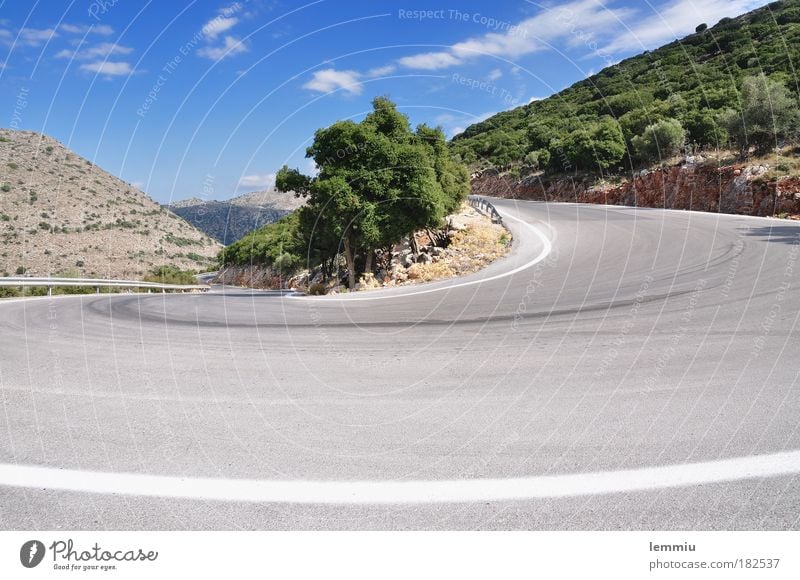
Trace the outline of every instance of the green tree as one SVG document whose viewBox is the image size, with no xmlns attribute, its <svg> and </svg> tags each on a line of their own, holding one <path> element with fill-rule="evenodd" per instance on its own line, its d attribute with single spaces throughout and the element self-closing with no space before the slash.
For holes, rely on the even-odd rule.
<svg viewBox="0 0 800 580">
<path fill-rule="evenodd" d="M 438 226 L 448 212 L 459 206 L 468 191 L 468 173 L 451 158 L 442 131 L 422 125 L 412 132 L 408 120 L 389 99 L 380 97 L 373 100 L 373 110 L 362 122 L 340 121 L 317 131 L 306 156 L 314 160 L 320 172 L 314 177 L 304 176 L 295 169 L 284 167 L 277 173 L 276 184 L 280 191 L 294 191 L 307 198 L 307 203 L 300 211 L 299 224 L 305 238 L 320 256 L 343 253 L 347 266 L 349 287 L 353 288 L 360 272 L 371 271 L 374 250 L 391 244 L 421 228 Z"/>
<path fill-rule="evenodd" d="M 648 126 L 642 135 L 635 136 L 632 140 L 632 147 L 637 158 L 643 161 L 651 162 L 668 158 L 680 152 L 685 143 L 685 131 L 680 122 L 675 119 L 665 119 Z"/>
<path fill-rule="evenodd" d="M 417 127 L 416 134 L 417 139 L 428 148 L 429 154 L 433 159 L 436 178 L 442 189 L 445 207 L 445 214 L 449 214 L 457 210 L 466 198 L 470 191 L 468 170 L 464 164 L 456 160 L 450 153 L 444 132 L 438 127 L 433 129 L 423 124 Z"/>
<path fill-rule="evenodd" d="M 782 140 L 794 136 L 798 126 L 798 110 L 795 101 L 783 83 L 775 81 L 764 75 L 743 78 L 740 92 L 741 98 L 741 112 L 729 110 L 722 115 L 722 119 L 732 140 L 745 155 L 752 146 L 756 153 L 763 153 L 776 146 Z"/>
</svg>

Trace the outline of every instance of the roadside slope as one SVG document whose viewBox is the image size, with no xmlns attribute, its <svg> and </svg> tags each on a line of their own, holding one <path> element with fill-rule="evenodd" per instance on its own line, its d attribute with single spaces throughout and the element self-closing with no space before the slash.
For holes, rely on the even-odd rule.
<svg viewBox="0 0 800 580">
<path fill-rule="evenodd" d="M 173 265 L 183 269 L 200 269 L 211 265 L 222 246 L 175 214 L 163 208 L 144 193 L 91 163 L 50 137 L 33 132 L 0 129 L 0 275 L 22 273 L 41 276 L 69 273 L 88 277 L 139 278 L 155 266 Z"/>
</svg>

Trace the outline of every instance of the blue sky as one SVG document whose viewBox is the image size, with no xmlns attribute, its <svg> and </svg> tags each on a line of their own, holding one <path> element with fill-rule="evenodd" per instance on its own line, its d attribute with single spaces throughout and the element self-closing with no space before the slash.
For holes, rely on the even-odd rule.
<svg viewBox="0 0 800 580">
<path fill-rule="evenodd" d="M 577 0 L 569 2 L 404 1 L 331 0 L 313 1 L 263 0 L 166 2 L 155 0 L 0 0 L 0 126 L 45 132 L 107 170 L 136 185 L 162 203 L 192 197 L 222 199 L 268 186 L 282 164 L 313 170 L 304 153 L 315 129 L 344 118 L 362 118 L 375 95 L 389 95 L 415 124 L 441 125 L 450 136 L 491 114 L 547 96 L 623 58 L 688 34 L 702 21 L 712 25 L 725 16 L 734 16 L 767 3 L 763 0 L 674 0 L 648 2 Z"/>
</svg>

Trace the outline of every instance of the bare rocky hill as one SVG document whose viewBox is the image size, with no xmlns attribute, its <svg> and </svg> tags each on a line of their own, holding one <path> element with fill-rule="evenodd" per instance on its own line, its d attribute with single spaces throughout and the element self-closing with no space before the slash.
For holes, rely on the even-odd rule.
<svg viewBox="0 0 800 580">
<path fill-rule="evenodd" d="M 204 269 L 212 264 L 222 246 L 178 216 L 162 207 L 141 191 L 104 171 L 51 138 L 34 132 L 0 129 L 0 275 L 18 275 L 43 276 L 65 274 L 92 277 L 139 278 L 155 267 L 169 264 L 185 269 Z"/>
<path fill-rule="evenodd" d="M 304 202 L 292 193 L 283 193 L 272 189 L 243 194 L 228 201 L 203 200 L 196 198 L 175 202 L 166 207 L 171 210 L 205 233 L 226 245 L 233 243 L 248 233 L 266 224 L 274 222 L 301 206 Z"/>
</svg>

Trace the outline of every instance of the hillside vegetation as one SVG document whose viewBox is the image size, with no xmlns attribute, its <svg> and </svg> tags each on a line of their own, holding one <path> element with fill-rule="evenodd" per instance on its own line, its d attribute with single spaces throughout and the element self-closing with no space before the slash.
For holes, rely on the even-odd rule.
<svg viewBox="0 0 800 580">
<path fill-rule="evenodd" d="M 49 137 L 34 132 L 0 129 L 0 275 L 109 277 L 139 279 L 151 270 L 167 265 L 183 270 L 201 270 L 211 266 L 221 246 L 176 215 L 162 207 L 142 192 L 101 169 Z"/>
<path fill-rule="evenodd" d="M 731 148 L 745 155 L 771 150 L 796 137 L 798 84 L 795 69 L 800 63 L 800 0 L 773 3 L 737 18 L 725 18 L 711 28 L 699 21 L 696 33 L 652 51 L 621 61 L 550 97 L 497 115 L 471 126 L 451 141 L 451 148 L 458 158 L 477 169 L 492 167 L 515 174 L 543 170 L 552 173 L 583 171 L 606 173 L 653 164 L 687 148 L 691 151 L 713 148 Z"/>
</svg>

